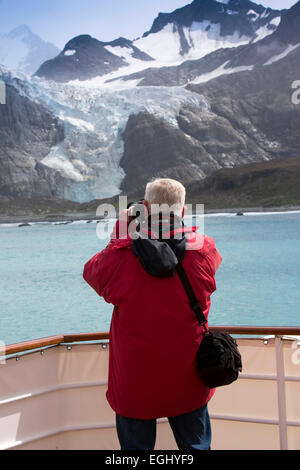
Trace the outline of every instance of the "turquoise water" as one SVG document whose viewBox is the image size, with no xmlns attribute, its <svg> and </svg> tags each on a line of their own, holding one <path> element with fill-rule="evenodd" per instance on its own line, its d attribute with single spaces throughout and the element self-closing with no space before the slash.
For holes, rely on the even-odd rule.
<svg viewBox="0 0 300 470">
<path fill-rule="evenodd" d="M 96 235 L 96 225 L 83 222 L 66 225 L 42 224 L 21 228 L 15 225 L 0 225 L 0 340 L 7 344 L 59 334 L 108 331 L 113 307 L 105 303 L 82 279 L 83 264 L 105 246 L 108 240 L 99 240 Z M 223 257 L 223 262 L 216 276 L 217 290 L 212 297 L 210 324 L 236 325 L 300 326 L 300 212 L 264 215 L 248 215 L 244 217 L 226 216 L 205 216 L 205 233 L 213 237 Z"/>
</svg>

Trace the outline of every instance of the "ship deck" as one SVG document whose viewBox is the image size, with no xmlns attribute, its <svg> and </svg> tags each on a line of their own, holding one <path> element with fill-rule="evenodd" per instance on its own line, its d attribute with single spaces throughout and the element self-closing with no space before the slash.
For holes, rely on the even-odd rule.
<svg viewBox="0 0 300 470">
<path fill-rule="evenodd" d="M 0 354 L 0 449 L 49 449 L 118 450 L 119 446 L 115 426 L 115 416 L 106 400 L 109 346 L 108 332 L 73 335 L 60 335 L 8 346 Z M 211 330 L 225 330 L 236 336 L 243 359 L 243 371 L 237 382 L 229 386 L 219 388 L 209 404 L 213 433 L 212 450 L 271 450 L 300 449 L 300 328 L 262 327 L 221 327 L 211 327 Z M 177 448 L 167 419 L 158 419 L 157 450 L 172 450 Z"/>
</svg>

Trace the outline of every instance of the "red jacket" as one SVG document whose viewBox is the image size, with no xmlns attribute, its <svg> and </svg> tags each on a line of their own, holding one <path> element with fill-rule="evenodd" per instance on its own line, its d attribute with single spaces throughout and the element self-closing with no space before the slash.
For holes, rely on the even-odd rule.
<svg viewBox="0 0 300 470">
<path fill-rule="evenodd" d="M 203 336 L 203 329 L 198 324 L 195 314 L 191 309 L 186 293 L 177 274 L 173 277 L 163 279 L 152 276 L 145 271 L 140 262 L 131 249 L 132 240 L 129 236 L 123 239 L 112 239 L 106 248 L 91 259 L 85 266 L 83 276 L 88 284 L 109 303 L 114 305 L 110 331 L 109 372 L 107 399 L 113 410 L 121 416 L 139 419 L 154 419 L 162 417 L 171 417 L 192 411 L 206 404 L 211 398 L 215 391 L 204 386 L 196 371 L 196 354 Z M 212 238 L 200 235 L 195 228 L 185 229 L 187 238 L 202 237 L 202 249 L 187 251 L 182 263 L 198 298 L 205 316 L 207 317 L 211 303 L 210 297 L 216 288 L 214 276 L 222 260 Z"/>
</svg>

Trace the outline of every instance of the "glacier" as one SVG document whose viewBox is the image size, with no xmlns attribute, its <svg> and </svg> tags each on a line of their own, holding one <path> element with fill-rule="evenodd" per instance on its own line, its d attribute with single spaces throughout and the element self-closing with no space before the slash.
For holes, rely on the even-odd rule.
<svg viewBox="0 0 300 470">
<path fill-rule="evenodd" d="M 137 87 L 128 89 L 84 87 L 71 84 L 61 84 L 44 80 L 37 77 L 30 78 L 20 74 L 18 79 L 10 75 L 10 83 L 22 94 L 34 101 L 44 105 L 64 124 L 65 139 L 59 144 L 52 148 L 50 152 L 41 162 L 45 165 L 58 171 L 69 181 L 65 187 L 58 188 L 58 197 L 82 203 L 97 199 L 107 198 L 120 194 L 120 185 L 125 175 L 120 163 L 124 149 L 122 135 L 130 115 L 142 112 L 147 112 L 166 120 L 173 126 L 178 126 L 176 117 L 183 106 L 197 107 L 199 111 L 205 113 L 209 111 L 209 103 L 200 95 L 180 87 Z"/>
</svg>

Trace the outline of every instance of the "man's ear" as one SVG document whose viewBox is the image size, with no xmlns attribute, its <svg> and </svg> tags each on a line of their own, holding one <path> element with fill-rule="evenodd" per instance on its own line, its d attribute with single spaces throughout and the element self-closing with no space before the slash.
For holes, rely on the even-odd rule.
<svg viewBox="0 0 300 470">
<path fill-rule="evenodd" d="M 146 212 L 149 216 L 150 212 L 150 206 L 148 202 L 149 201 L 143 200 L 143 204 L 146 209 Z"/>
</svg>

